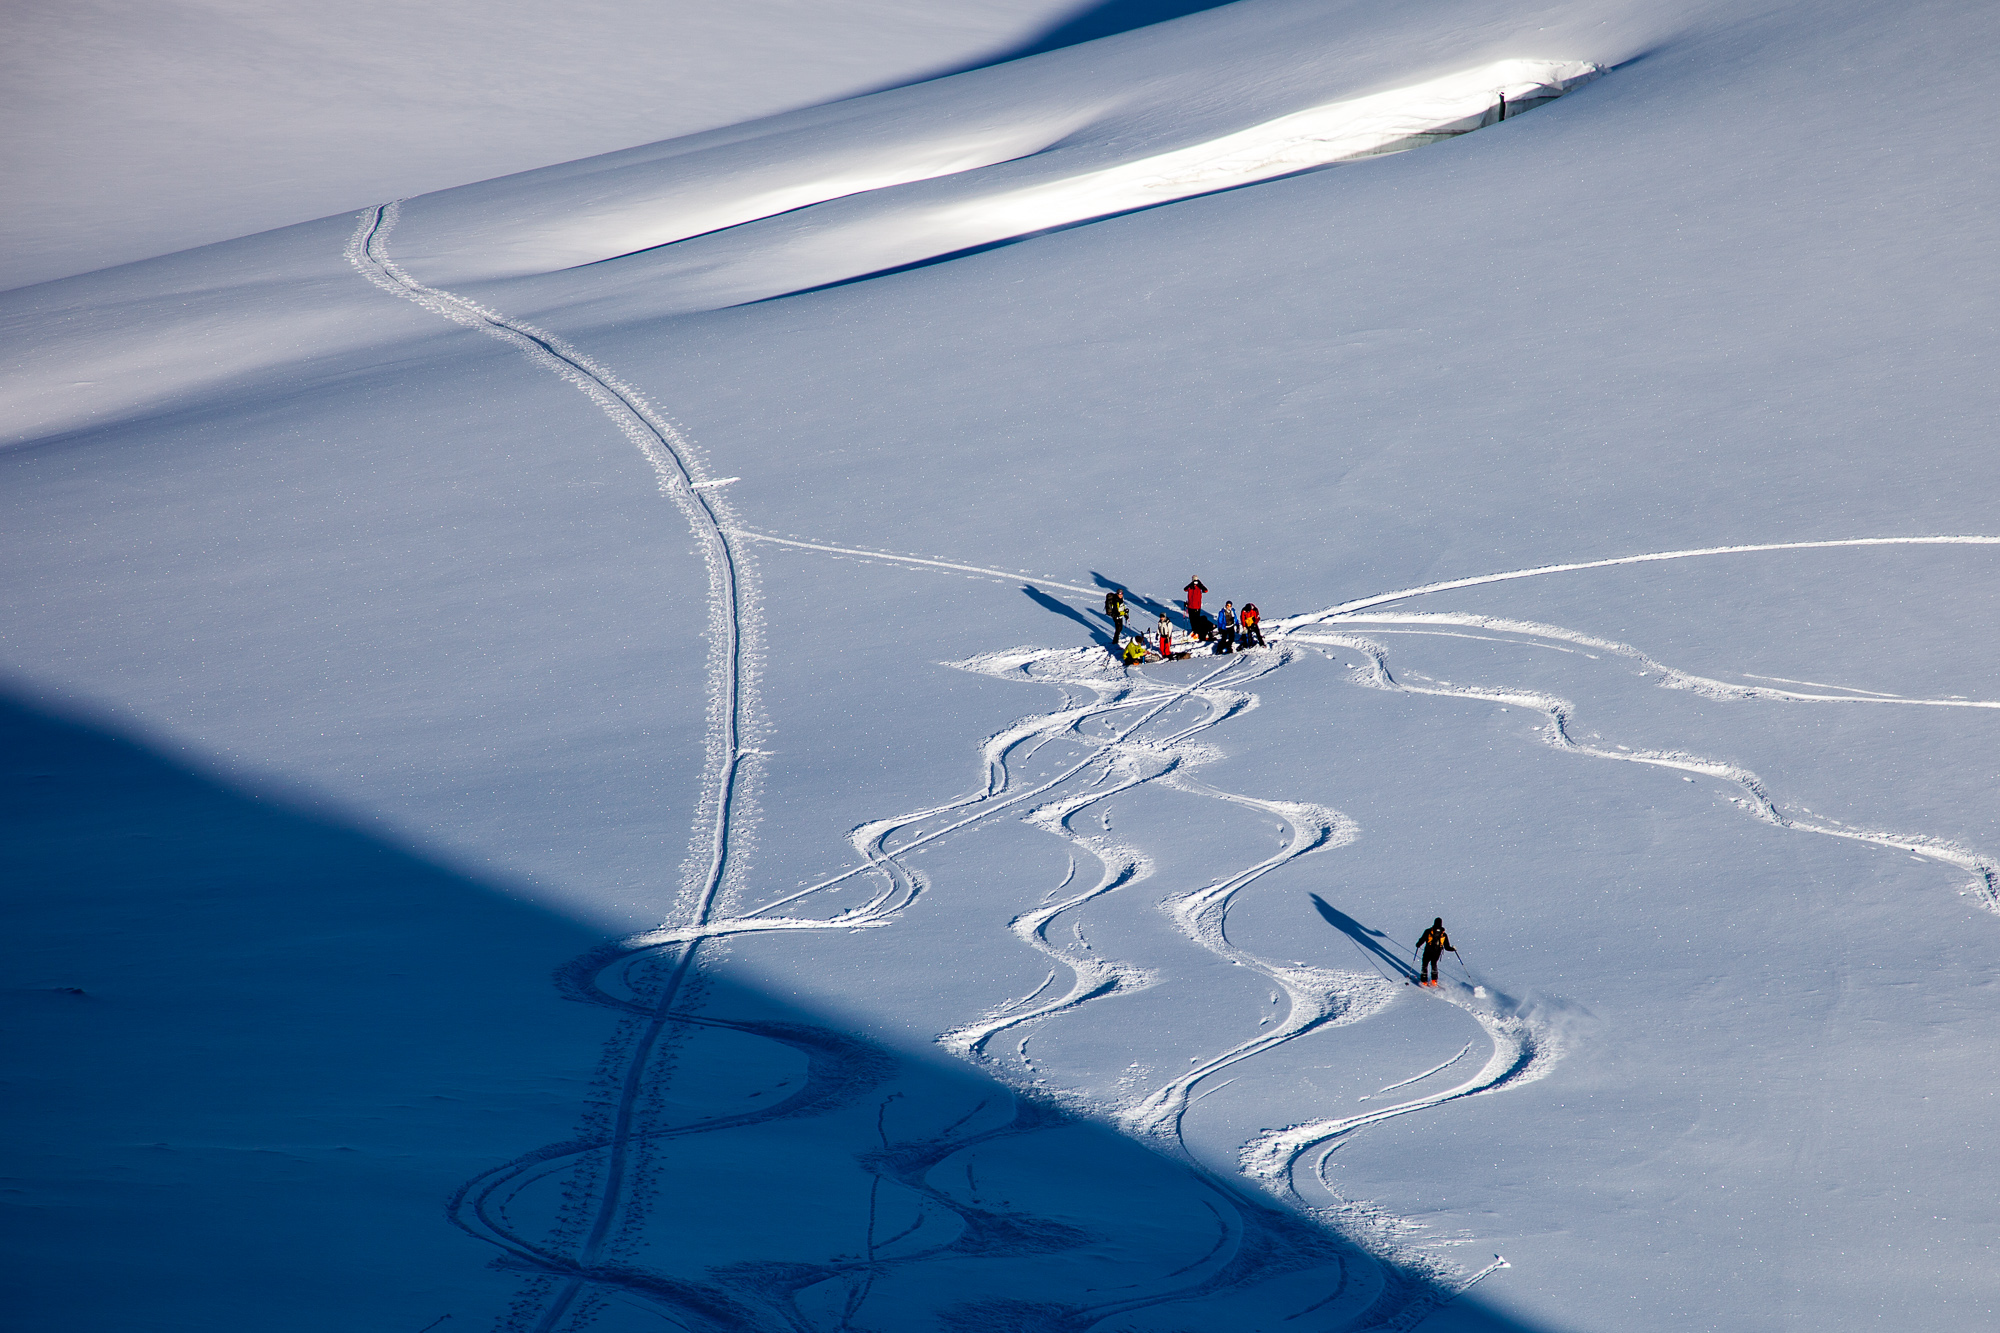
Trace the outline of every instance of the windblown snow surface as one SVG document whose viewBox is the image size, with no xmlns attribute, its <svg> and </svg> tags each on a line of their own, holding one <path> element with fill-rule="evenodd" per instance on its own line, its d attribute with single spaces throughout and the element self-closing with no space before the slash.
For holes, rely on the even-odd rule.
<svg viewBox="0 0 2000 1333">
<path fill-rule="evenodd" d="M 1990 1328 L 2000 1301 L 2000 810 L 2000 485 L 1994 470 L 1993 11 L 1965 3 L 1241 2 L 966 73 L 7 293 L 4 482 L 8 966 L 7 1323 L 18 1329 L 984 1332 Z M 1102 593 L 1121 585 L 1148 626 L 1190 578 L 1266 613 L 1268 648 L 1123 669 L 1107 653 Z M 1439 914 L 1460 950 L 1436 991 L 1409 987 L 1411 942 Z"/>
</svg>

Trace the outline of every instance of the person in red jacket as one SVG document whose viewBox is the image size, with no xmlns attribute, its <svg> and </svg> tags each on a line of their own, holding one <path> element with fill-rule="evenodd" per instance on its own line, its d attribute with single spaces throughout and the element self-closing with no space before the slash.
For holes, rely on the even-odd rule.
<svg viewBox="0 0 2000 1333">
<path fill-rule="evenodd" d="M 1184 590 L 1190 632 L 1199 641 L 1207 642 L 1213 631 L 1213 623 L 1202 611 L 1202 598 L 1207 589 L 1198 577 L 1192 579 Z"/>
<path fill-rule="evenodd" d="M 1241 613 L 1239 621 L 1239 646 L 1246 649 L 1252 645 L 1260 647 L 1267 646 L 1261 631 L 1261 616 L 1256 604 L 1247 602 Z"/>
</svg>

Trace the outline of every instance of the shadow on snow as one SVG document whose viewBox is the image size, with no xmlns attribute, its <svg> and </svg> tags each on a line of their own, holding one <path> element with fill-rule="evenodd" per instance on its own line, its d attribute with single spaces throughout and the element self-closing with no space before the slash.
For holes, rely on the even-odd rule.
<svg viewBox="0 0 2000 1333">
<path fill-rule="evenodd" d="M 1167 617 L 1170 609 L 1169 604 L 1133 591 L 1130 585 L 1114 581 L 1097 571 L 1091 571 L 1091 581 L 1108 592 L 1117 589 L 1123 589 L 1128 606 L 1141 609 L 1157 617 Z"/>
<path fill-rule="evenodd" d="M 630 1078 L 620 1047 L 636 1018 L 559 1000 L 550 973 L 601 944 L 596 931 L 356 831 L 218 783 L 100 726 L 0 700 L 0 791 L 15 1077 L 34 1094 L 9 1099 L 6 1134 L 28 1149 L 3 1234 L 18 1263 L 9 1303 L 23 1327 L 269 1326 L 273 1310 L 295 1331 L 418 1328 L 442 1318 L 542 1328 L 558 1284 L 584 1289 L 556 1328 L 710 1330 L 938 1329 L 942 1332 L 1407 1327 L 1451 1293 L 1242 1185 L 1158 1153 L 1048 1098 L 1008 1087 L 931 1049 L 899 1050 L 714 970 L 681 1001 L 655 1057 Z M 604 1127 L 624 1086 L 631 1141 L 617 1206 L 606 1212 Z M 1518 1333 L 1521 1326 L 1467 1296 L 1451 1308 L 1454 1329 Z M 1384 958 L 1376 935 L 1321 902 L 1326 919 Z M 640 997 L 650 984 L 644 963 L 621 978 Z M 604 1240 L 587 1258 L 579 1236 L 594 1228 Z M 100 1281 L 107 1260 L 129 1278 Z"/>
<path fill-rule="evenodd" d="M 1100 0 L 1019 43 L 994 54 L 871 90 L 876 92 L 952 76 L 1066 48 L 1222 7 L 1233 0 Z"/>
<path fill-rule="evenodd" d="M 1321 917 L 1352 940 L 1374 966 L 1393 979 L 1415 980 L 1418 974 L 1401 955 L 1386 948 L 1383 942 L 1390 938 L 1383 932 L 1368 928 L 1331 905 L 1316 893 L 1310 896 Z"/>
<path fill-rule="evenodd" d="M 1099 611 L 1096 620 L 1059 599 L 1031 585 L 1023 585 L 1022 592 L 1043 608 L 1077 622 L 1090 632 L 1094 644 L 1110 649 L 1112 641 L 1109 617 Z"/>
</svg>

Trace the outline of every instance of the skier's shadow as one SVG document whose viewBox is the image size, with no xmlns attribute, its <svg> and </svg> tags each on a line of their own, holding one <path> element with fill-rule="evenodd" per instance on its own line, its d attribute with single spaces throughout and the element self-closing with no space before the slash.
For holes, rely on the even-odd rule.
<svg viewBox="0 0 2000 1333">
<path fill-rule="evenodd" d="M 1385 966 L 1403 979 L 1415 981 L 1417 972 L 1397 954 L 1393 953 L 1379 942 L 1389 938 L 1382 932 L 1369 929 L 1337 909 L 1315 893 L 1310 896 L 1319 913 L 1327 922 L 1346 935 L 1380 967 Z"/>
<path fill-rule="evenodd" d="M 1073 620 L 1085 627 L 1091 634 L 1094 642 L 1108 649 L 1113 645 L 1107 617 L 1105 626 L 1101 626 L 1070 605 L 1034 587 L 1024 585 L 1022 591 L 1032 600 L 1044 608 Z"/>
<path fill-rule="evenodd" d="M 1124 590 L 1128 605 L 1147 611 L 1157 617 L 1166 617 L 1170 610 L 1170 605 L 1132 592 L 1127 585 L 1115 581 L 1096 571 L 1092 571 L 1092 578 L 1094 583 L 1108 592 L 1118 588 Z"/>
</svg>

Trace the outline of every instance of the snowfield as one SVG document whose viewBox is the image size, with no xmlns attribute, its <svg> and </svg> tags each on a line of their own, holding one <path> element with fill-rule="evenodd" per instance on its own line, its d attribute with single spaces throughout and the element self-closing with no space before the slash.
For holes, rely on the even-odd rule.
<svg viewBox="0 0 2000 1333">
<path fill-rule="evenodd" d="M 1995 178 L 1967 131 L 1985 118 L 1995 18 L 1963 5 L 1246 0 L 1019 59 L 0 293 L 7 363 L 0 468 L 11 1024 L 7 1305 L 18 1328 L 1140 1332 L 1984 1328 L 1996 1319 L 2000 1174 L 1985 1146 L 2000 1108 L 2000 489 L 1991 478 Z M 1187 581 L 1264 610 L 1267 647 L 1124 667 L 1112 658 L 1105 592 L 1181 628 Z M 1440 914 L 1457 948 L 1437 989 L 1413 987 L 1412 942 Z"/>
</svg>

